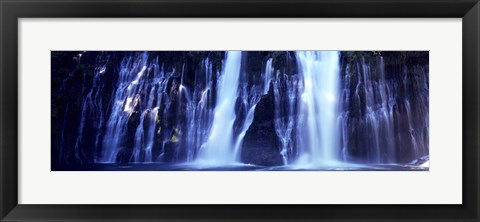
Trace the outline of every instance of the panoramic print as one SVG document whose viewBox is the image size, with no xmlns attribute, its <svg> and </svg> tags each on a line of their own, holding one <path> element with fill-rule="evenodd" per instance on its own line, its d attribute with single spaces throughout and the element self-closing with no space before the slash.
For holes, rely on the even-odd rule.
<svg viewBox="0 0 480 222">
<path fill-rule="evenodd" d="M 51 51 L 51 171 L 330 171 L 412 171 L 429 170 L 429 51 Z"/>
</svg>

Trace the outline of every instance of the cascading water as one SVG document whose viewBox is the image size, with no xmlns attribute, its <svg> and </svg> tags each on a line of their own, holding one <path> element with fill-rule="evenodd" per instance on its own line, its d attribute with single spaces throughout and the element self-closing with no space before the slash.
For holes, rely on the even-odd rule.
<svg viewBox="0 0 480 222">
<path fill-rule="evenodd" d="M 301 95 L 299 119 L 299 140 L 303 151 L 300 155 L 299 164 L 328 165 L 337 162 L 338 142 L 339 136 L 336 123 L 338 112 L 339 86 L 339 56 L 337 51 L 322 51 L 320 52 L 306 51 L 297 52 L 297 57 L 301 74 L 303 78 L 303 91 Z"/>
<path fill-rule="evenodd" d="M 78 54 L 76 62 L 60 81 L 53 96 L 65 94 L 75 99 L 53 107 L 58 109 L 52 131 L 57 132 L 58 138 L 54 145 L 58 147 L 58 156 L 51 156 L 61 164 L 119 163 L 124 164 L 186 164 L 190 167 L 240 166 L 244 164 L 268 167 L 281 166 L 285 169 L 328 169 L 350 167 L 354 164 L 369 166 L 415 163 L 421 158 L 428 159 L 428 63 L 398 61 L 390 54 L 386 53 L 388 60 L 380 54 L 330 51 L 256 52 L 229 51 L 225 52 L 137 52 L 92 54 L 88 52 Z"/>
<path fill-rule="evenodd" d="M 194 99 L 199 97 L 199 101 L 193 101 L 192 105 L 188 106 L 195 109 L 193 118 L 193 122 L 189 122 L 189 134 L 187 135 L 189 143 L 187 145 L 190 149 L 194 149 L 195 153 L 201 145 L 205 143 L 208 138 L 213 118 L 213 109 L 211 108 L 212 100 L 212 83 L 213 79 L 212 65 L 211 61 L 207 58 L 202 64 L 204 68 L 204 79 L 200 74 L 196 80 L 196 85 L 202 86 L 204 87 L 196 87 L 193 95 L 199 95 L 193 97 Z M 193 156 L 191 159 L 195 159 Z"/>
<path fill-rule="evenodd" d="M 380 154 L 380 160 L 385 163 L 394 163 L 395 151 L 395 145 L 394 140 L 390 139 L 395 137 L 394 133 L 393 122 L 392 104 L 393 100 L 391 90 L 385 76 L 385 66 L 383 57 L 379 56 L 377 59 L 380 75 L 377 86 L 380 96 L 380 102 L 381 106 L 380 113 L 380 125 L 379 130 L 382 130 L 379 134 L 384 147 L 388 147 L 386 151 Z M 382 142 L 379 142 L 379 150 L 381 147 Z"/>
<path fill-rule="evenodd" d="M 103 141 L 104 153 L 101 162 L 116 162 L 118 152 L 121 151 L 122 147 L 120 143 L 127 132 L 127 126 L 129 117 L 131 117 L 133 112 L 138 112 L 138 106 L 140 103 L 140 96 L 136 93 L 140 90 L 143 90 L 144 84 L 138 84 L 147 69 L 148 54 L 144 53 L 141 58 L 135 61 L 131 57 L 125 58 L 122 62 L 117 88 L 114 98 L 112 113 L 107 123 L 106 134 Z"/>
<path fill-rule="evenodd" d="M 272 61 L 273 61 L 272 59 L 268 59 L 266 63 L 265 71 L 264 76 L 264 80 L 263 93 L 266 94 L 267 94 L 273 73 L 273 68 Z"/>
<path fill-rule="evenodd" d="M 103 64 L 95 69 L 93 80 L 93 86 L 87 94 L 86 92 L 87 90 L 85 86 L 87 85 L 86 80 L 86 73 L 83 73 L 83 81 L 82 94 L 86 94 L 82 104 L 82 109 L 80 123 L 78 129 L 78 136 L 75 145 L 75 155 L 78 160 L 82 160 L 81 156 L 85 155 L 81 148 L 84 145 L 83 136 L 87 122 L 87 116 L 93 115 L 93 124 L 98 133 L 95 137 L 95 153 L 100 140 L 100 130 L 103 125 L 104 121 L 104 115 L 105 109 L 102 97 L 100 94 L 105 86 L 105 83 L 101 80 L 101 76 L 105 70 L 106 64 Z M 96 113 L 96 115 L 92 114 Z"/>
<path fill-rule="evenodd" d="M 387 77 L 384 59 L 381 55 L 375 58 L 376 67 L 372 66 L 370 62 L 366 62 L 363 56 L 351 65 L 347 65 L 343 78 L 342 100 L 343 98 L 342 112 L 339 118 L 339 125 L 341 129 L 342 157 L 343 161 L 352 161 L 370 164 L 393 164 L 406 159 L 416 158 L 424 156 L 426 152 L 417 146 L 425 147 L 427 141 L 423 140 L 428 132 L 428 118 L 424 118 L 428 113 L 428 83 L 423 70 L 413 67 L 412 74 L 408 72 L 405 66 L 392 66 L 389 72 L 396 73 Z M 417 113 L 413 116 L 411 105 L 412 98 L 416 101 Z M 412 121 L 411 116 L 421 117 L 415 125 Z M 415 78 L 409 78 L 415 74 Z M 414 97 L 409 94 L 415 93 Z M 415 132 L 420 132 L 418 136 Z"/>
<path fill-rule="evenodd" d="M 275 109 L 275 128 L 276 134 L 279 139 L 281 146 L 280 153 L 282 157 L 284 165 L 286 165 L 290 163 L 291 156 L 293 152 L 294 144 L 293 144 L 295 140 L 292 137 L 297 120 L 295 114 L 297 109 L 296 106 L 296 99 L 298 95 L 298 80 L 296 76 L 289 76 L 285 74 L 278 72 L 275 79 L 273 89 L 274 93 Z"/>
<path fill-rule="evenodd" d="M 243 140 L 247 131 L 253 122 L 255 110 L 258 103 L 261 95 L 257 91 L 257 86 L 255 85 L 251 86 L 251 89 L 248 93 L 248 82 L 244 81 L 242 88 L 243 89 L 241 95 L 242 103 L 246 105 L 247 110 L 248 110 L 243 124 L 236 140 L 234 147 L 234 156 L 236 163 L 241 161 L 239 153 L 240 153 Z M 268 90 L 271 80 L 273 72 L 272 59 L 269 59 L 266 63 L 264 76 L 263 81 L 263 85 L 262 94 L 267 94 Z"/>
<path fill-rule="evenodd" d="M 239 83 L 241 60 L 241 51 L 228 51 L 226 57 L 226 61 L 224 70 L 218 82 L 217 99 L 217 104 L 215 108 L 212 126 L 208 140 L 203 146 L 200 155 L 200 161 L 209 164 L 224 164 L 233 163 L 235 159 L 233 147 L 233 126 L 236 117 L 235 110 L 235 101 L 237 97 Z"/>
</svg>

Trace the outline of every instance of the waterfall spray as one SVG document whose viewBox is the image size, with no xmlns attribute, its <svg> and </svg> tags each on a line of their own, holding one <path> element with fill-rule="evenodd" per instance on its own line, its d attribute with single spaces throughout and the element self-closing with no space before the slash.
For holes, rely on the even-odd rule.
<svg viewBox="0 0 480 222">
<path fill-rule="evenodd" d="M 226 57 L 226 63 L 222 74 L 219 79 L 217 93 L 217 103 L 215 108 L 212 126 L 208 140 L 202 147 L 199 161 L 207 164 L 211 164 L 215 165 L 220 164 L 228 164 L 234 162 L 233 137 L 233 125 L 236 118 L 235 109 L 235 101 L 237 97 L 239 82 L 241 59 L 241 51 L 228 51 Z"/>
<path fill-rule="evenodd" d="M 300 146 L 302 150 L 299 159 L 299 164 L 330 165 L 337 162 L 338 143 L 339 135 L 336 122 L 338 114 L 339 84 L 339 54 L 335 51 L 299 51 L 297 55 L 300 71 L 303 78 L 303 92 L 301 95 L 299 119 L 299 136 Z"/>
</svg>

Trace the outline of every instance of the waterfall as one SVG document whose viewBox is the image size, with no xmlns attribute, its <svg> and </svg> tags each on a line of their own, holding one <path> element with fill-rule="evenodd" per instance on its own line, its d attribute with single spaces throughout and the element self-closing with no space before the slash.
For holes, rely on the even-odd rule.
<svg viewBox="0 0 480 222">
<path fill-rule="evenodd" d="M 70 59 L 58 64 L 68 64 L 67 69 L 52 66 L 52 130 L 58 138 L 52 141 L 57 153 L 51 157 L 59 164 L 156 164 L 169 167 L 186 166 L 193 168 L 226 167 L 272 167 L 276 169 L 326 169 L 348 167 L 353 165 L 376 166 L 415 163 L 421 158 L 428 160 L 429 150 L 429 100 L 428 63 L 419 59 L 426 53 L 414 53 L 409 57 L 403 52 L 350 52 L 322 51 L 270 52 L 215 51 L 162 52 L 87 52 L 76 56 L 76 65 Z M 60 72 L 61 77 L 55 77 L 53 72 Z"/>
<path fill-rule="evenodd" d="M 338 145 L 339 135 L 336 122 L 338 113 L 339 87 L 339 54 L 335 51 L 299 51 L 297 54 L 300 72 L 303 79 L 303 90 L 301 97 L 299 115 L 299 136 L 300 146 L 302 150 L 299 159 L 299 164 L 328 165 L 337 162 Z"/>
<path fill-rule="evenodd" d="M 241 61 L 241 51 L 229 51 L 226 55 L 226 62 L 223 72 L 218 81 L 217 98 L 217 103 L 215 108 L 212 126 L 208 140 L 203 146 L 200 158 L 200 161 L 209 164 L 224 164 L 233 163 L 235 159 L 233 147 L 233 125 L 236 118 L 235 109 L 235 103 L 238 91 Z"/>
<path fill-rule="evenodd" d="M 383 56 L 376 56 L 374 61 L 377 65 L 372 67 L 372 61 L 367 62 L 364 57 L 360 57 L 352 66 L 348 65 L 343 76 L 342 111 L 339 118 L 339 125 L 341 132 L 342 159 L 346 162 L 360 162 L 366 164 L 394 164 L 400 161 L 407 162 L 428 154 L 422 150 L 428 145 L 426 141 L 428 130 L 428 105 L 428 83 L 423 70 L 414 65 L 410 71 L 404 66 L 391 66 L 388 74 L 385 68 L 385 64 Z M 416 102 L 414 107 L 412 101 Z M 413 120 L 414 115 L 417 119 Z"/>
<path fill-rule="evenodd" d="M 94 139 L 93 149 L 96 153 L 100 142 L 101 133 L 101 129 L 103 125 L 104 121 L 104 117 L 105 107 L 104 107 L 101 93 L 105 86 L 105 83 L 101 80 L 101 76 L 104 74 L 106 66 L 105 62 L 101 62 L 102 64 L 97 67 L 94 71 L 93 75 L 92 88 L 89 90 L 86 89 L 87 82 L 87 73 L 83 72 L 82 94 L 86 96 L 83 98 L 81 116 L 79 125 L 78 130 L 78 135 L 75 144 L 75 157 L 81 162 L 85 155 L 83 151 L 82 147 L 86 146 L 84 139 L 84 133 L 86 124 L 92 124 L 97 133 Z M 86 120 L 89 117 L 95 120 L 91 123 Z M 100 60 L 101 56 L 96 59 Z M 62 84 L 62 88 L 66 85 Z M 81 57 L 81 54 L 78 56 Z"/>
<path fill-rule="evenodd" d="M 169 72 L 164 72 L 163 66 L 159 66 L 158 57 L 149 61 L 149 53 L 145 52 L 139 55 L 126 55 L 120 65 L 119 76 L 115 91 L 112 97 L 113 107 L 106 125 L 106 132 L 102 143 L 103 149 L 98 162 L 109 163 L 123 161 L 123 162 L 146 163 L 161 161 L 183 160 L 187 162 L 195 160 L 200 145 L 205 143 L 212 127 L 213 111 L 211 107 L 212 99 L 212 83 L 213 79 L 212 62 L 207 58 L 201 62 L 201 69 L 192 92 L 183 81 L 184 77 L 184 67 L 181 73 L 177 73 L 174 68 Z M 175 119 L 165 119 L 175 110 L 184 111 L 184 116 L 180 115 Z M 174 94 L 177 101 L 177 106 L 171 106 Z M 165 150 L 166 143 L 170 145 L 171 150 Z M 130 126 L 129 123 L 137 122 L 138 117 L 138 125 Z M 239 64 L 237 60 L 229 64 Z M 167 160 L 165 152 L 170 152 Z M 154 148 L 158 151 L 154 156 Z M 162 129 L 162 125 L 169 128 Z M 129 134 L 133 134 L 133 138 L 130 138 Z M 159 125 L 162 121 L 165 124 Z"/>
<path fill-rule="evenodd" d="M 188 139 L 193 143 L 188 146 L 194 148 L 196 152 L 198 149 L 208 138 L 212 123 L 213 117 L 213 109 L 211 108 L 212 100 L 212 79 L 213 75 L 212 70 L 212 65 L 211 61 L 207 58 L 202 63 L 205 77 L 203 78 L 199 76 L 196 80 L 197 85 L 204 86 L 196 88 L 194 95 L 196 95 L 200 98 L 195 108 L 195 117 L 194 122 L 190 125 L 191 127 L 190 132 L 191 130 L 193 134 L 192 139 Z M 218 72 L 216 76 L 219 76 Z"/>
<path fill-rule="evenodd" d="M 236 140 L 234 147 L 234 157 L 236 162 L 240 162 L 240 153 L 243 140 L 247 131 L 253 122 L 255 110 L 256 106 L 260 99 L 260 94 L 266 94 L 268 93 L 269 86 L 271 81 L 271 76 L 273 72 L 272 60 L 271 58 L 267 60 L 265 68 L 265 72 L 263 75 L 263 85 L 262 92 L 260 93 L 257 92 L 257 86 L 255 85 L 252 86 L 250 91 L 248 91 L 248 82 L 246 81 L 243 82 L 241 98 L 247 109 L 248 110 L 243 124 Z"/>
<path fill-rule="evenodd" d="M 135 141 L 133 155 L 133 162 L 140 162 L 140 156 L 145 143 L 144 136 L 145 136 L 144 131 L 144 124 L 145 118 L 147 118 L 148 114 L 147 112 L 143 112 L 141 116 L 141 119 L 139 124 L 136 130 L 135 137 Z"/>
<path fill-rule="evenodd" d="M 122 62 L 116 91 L 114 97 L 112 112 L 108 121 L 106 132 L 103 143 L 104 148 L 101 162 L 116 162 L 116 156 L 121 147 L 119 144 L 122 139 L 121 137 L 126 133 L 128 120 L 132 113 L 134 106 L 138 101 L 139 97 L 135 95 L 139 87 L 138 82 L 146 70 L 148 54 L 144 53 L 141 59 L 134 62 L 132 57 L 126 57 Z M 132 72 L 137 72 L 133 76 Z M 136 77 L 132 81 L 132 76 Z"/>
<path fill-rule="evenodd" d="M 280 151 L 284 164 L 288 165 L 291 158 L 293 151 L 294 141 L 292 137 L 296 121 L 296 115 L 295 117 L 296 107 L 296 100 L 298 93 L 298 80 L 295 76 L 290 77 L 285 74 L 282 75 L 280 72 L 277 72 L 273 87 L 274 95 L 274 103 L 276 107 L 274 111 L 275 119 L 274 123 L 275 125 L 275 130 L 276 134 L 280 141 L 281 146 Z"/>
<path fill-rule="evenodd" d="M 388 82 L 385 76 L 385 66 L 383 56 L 378 56 L 377 60 L 380 76 L 378 85 L 378 89 L 380 96 L 380 101 L 381 107 L 379 112 L 380 116 L 380 127 L 378 128 L 381 141 L 379 143 L 379 147 L 388 147 L 386 151 L 380 154 L 381 158 L 379 160 L 385 163 L 395 163 L 395 143 L 393 139 L 395 137 L 393 125 L 393 120 L 392 103 L 394 99 L 392 95 L 390 87 Z"/>
<path fill-rule="evenodd" d="M 265 70 L 264 76 L 264 80 L 263 93 L 266 94 L 268 92 L 273 72 L 273 68 L 272 63 L 273 60 L 271 58 L 267 60 Z"/>
<path fill-rule="evenodd" d="M 245 122 L 242 127 L 241 131 L 238 136 L 234 146 L 234 157 L 236 162 L 240 162 L 239 155 L 243 139 L 248 129 L 253 121 L 255 108 L 256 108 L 256 103 L 249 108 L 245 121 Z"/>
</svg>

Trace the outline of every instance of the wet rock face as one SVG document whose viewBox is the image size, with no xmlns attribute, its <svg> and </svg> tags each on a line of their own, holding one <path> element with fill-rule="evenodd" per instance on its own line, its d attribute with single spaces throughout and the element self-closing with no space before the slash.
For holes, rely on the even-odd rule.
<svg viewBox="0 0 480 222">
<path fill-rule="evenodd" d="M 275 110 L 273 92 L 270 86 L 269 94 L 262 96 L 255 109 L 255 116 L 253 121 L 245 136 L 241 153 L 241 161 L 244 163 L 265 166 L 276 166 L 283 165 L 283 161 L 279 151 L 279 145 L 278 138 L 275 131 L 274 118 L 274 108 Z"/>
<path fill-rule="evenodd" d="M 350 55 L 349 59 L 344 58 L 341 69 L 342 77 L 342 122 L 343 129 L 341 141 L 346 160 L 357 162 L 378 163 L 408 163 L 415 159 L 428 155 L 428 116 L 429 110 L 428 95 L 428 54 L 412 52 L 402 55 L 395 53 L 383 53 L 383 57 L 376 55 L 362 55 L 354 60 L 355 56 Z"/>
<path fill-rule="evenodd" d="M 246 119 L 247 111 L 248 111 L 245 103 L 242 99 L 241 97 L 237 97 L 237 99 L 235 104 L 235 108 L 236 118 L 233 127 L 234 127 L 233 131 L 234 135 L 238 135 L 239 134 L 244 123 L 245 117 Z"/>
<path fill-rule="evenodd" d="M 179 149 L 179 145 L 178 142 L 170 141 L 169 141 L 165 143 L 164 152 L 162 160 L 165 162 L 175 162 L 178 156 Z"/>
</svg>

